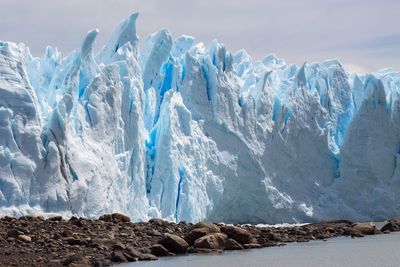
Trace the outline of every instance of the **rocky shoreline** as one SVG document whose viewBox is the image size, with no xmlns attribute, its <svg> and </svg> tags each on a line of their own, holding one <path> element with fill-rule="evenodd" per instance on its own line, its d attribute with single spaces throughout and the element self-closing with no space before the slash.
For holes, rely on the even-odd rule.
<svg viewBox="0 0 400 267">
<path fill-rule="evenodd" d="M 148 222 L 132 223 L 126 215 L 116 213 L 101 216 L 98 220 L 92 220 L 73 217 L 67 220 L 59 216 L 50 218 L 27 216 L 19 218 L 7 217 L 0 218 L 0 266 L 73 266 L 77 267 L 94 266 L 107 266 L 125 262 L 131 262 L 139 260 L 155 260 L 159 257 L 190 253 L 198 253 L 221 252 L 225 250 L 240 250 L 284 245 L 290 242 L 307 242 L 313 240 L 323 240 L 334 237 L 343 236 L 359 237 L 400 231 L 400 220 L 390 220 L 380 229 L 370 223 L 356 223 L 345 220 L 333 221 L 286 227 L 263 227 L 247 225 L 228 225 L 206 222 L 195 224 L 181 222 L 177 224 L 157 219 L 153 219 Z"/>
</svg>

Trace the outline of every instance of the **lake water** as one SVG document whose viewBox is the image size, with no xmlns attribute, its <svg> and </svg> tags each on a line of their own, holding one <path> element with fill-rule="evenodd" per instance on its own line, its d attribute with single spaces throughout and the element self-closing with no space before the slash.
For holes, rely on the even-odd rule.
<svg viewBox="0 0 400 267">
<path fill-rule="evenodd" d="M 379 235 L 353 239 L 346 237 L 333 238 L 326 241 L 314 241 L 306 243 L 293 243 L 285 246 L 243 251 L 226 252 L 222 254 L 204 255 L 191 254 L 184 256 L 162 258 L 157 261 L 149 262 L 139 262 L 121 265 L 121 267 L 149 267 L 153 266 L 172 267 L 209 267 L 213 266 L 224 267 L 262 267 L 266 266 L 271 267 L 277 266 L 282 267 L 315 267 L 319 266 L 332 267 L 396 267 L 400 266 L 400 233 L 393 233 L 386 235 Z"/>
</svg>

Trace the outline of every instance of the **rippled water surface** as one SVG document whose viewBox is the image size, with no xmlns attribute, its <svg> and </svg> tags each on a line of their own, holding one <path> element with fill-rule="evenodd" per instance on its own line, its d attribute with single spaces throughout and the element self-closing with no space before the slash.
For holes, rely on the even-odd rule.
<svg viewBox="0 0 400 267">
<path fill-rule="evenodd" d="M 368 266 L 375 267 L 396 267 L 400 266 L 400 233 L 394 233 L 387 235 L 380 235 L 354 239 L 342 237 L 331 239 L 327 241 L 316 241 L 305 243 L 295 243 L 280 247 L 267 248 L 255 250 L 227 252 L 222 254 L 210 255 L 191 255 L 175 257 L 161 258 L 160 260 L 152 262 L 139 262 L 122 265 L 120 267 L 139 267 L 146 266 L 181 267 L 185 266 L 196 267 L 207 267 L 216 266 L 223 267 L 250 266 L 259 267 L 270 266 L 288 267 L 292 266 L 301 267 L 312 267 L 316 266 L 337 267 L 363 267 Z"/>
</svg>

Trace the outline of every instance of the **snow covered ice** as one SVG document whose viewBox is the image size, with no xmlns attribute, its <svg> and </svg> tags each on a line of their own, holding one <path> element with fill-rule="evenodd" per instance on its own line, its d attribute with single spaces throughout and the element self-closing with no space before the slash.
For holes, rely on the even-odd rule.
<svg viewBox="0 0 400 267">
<path fill-rule="evenodd" d="M 137 12 L 121 22 L 106 45 L 95 54 L 97 30 L 89 31 L 80 48 L 65 57 L 49 46 L 41 58 L 32 57 L 26 45 L 0 41 L 0 214 L 20 215 L 43 212 L 92 217 L 111 212 L 123 212 L 135 220 L 146 220 L 152 217 L 196 222 L 204 219 L 234 223 L 258 223 L 307 222 L 325 219 L 379 220 L 400 216 L 400 73 L 388 69 L 362 76 L 347 73 L 339 61 L 333 60 L 296 66 L 271 55 L 255 63 L 244 50 L 232 53 L 215 40 L 207 46 L 188 36 L 174 37 L 165 29 L 151 35 L 140 50 L 136 28 Z"/>
</svg>

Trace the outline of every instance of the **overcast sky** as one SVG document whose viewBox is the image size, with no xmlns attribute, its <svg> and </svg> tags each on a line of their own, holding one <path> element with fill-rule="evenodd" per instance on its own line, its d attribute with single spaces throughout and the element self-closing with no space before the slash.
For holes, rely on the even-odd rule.
<svg viewBox="0 0 400 267">
<path fill-rule="evenodd" d="M 330 58 L 339 58 L 351 71 L 370 72 L 385 67 L 392 67 L 400 71 L 400 0 L 394 0 L 216 0 L 42 0 L 0 0 L 0 40 L 22 42 L 28 45 L 35 56 L 41 55 L 47 45 L 58 47 L 64 55 L 77 48 L 88 30 L 98 27 L 100 31 L 97 44 L 98 50 L 108 39 L 112 31 L 119 21 L 134 11 L 140 12 L 137 27 L 142 43 L 149 34 L 162 28 L 168 28 L 176 38 L 182 34 L 188 34 L 207 44 L 215 38 L 224 43 L 230 51 L 234 51 L 243 48 L 256 60 L 261 59 L 269 53 L 273 53 L 291 63 L 301 64 L 305 61 L 319 61 Z"/>
</svg>

